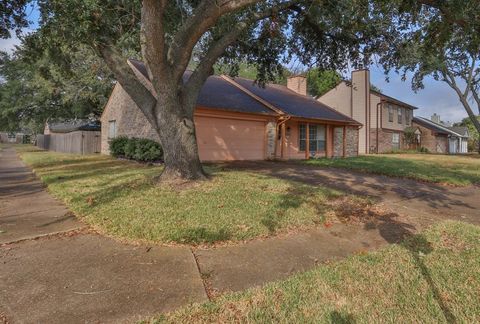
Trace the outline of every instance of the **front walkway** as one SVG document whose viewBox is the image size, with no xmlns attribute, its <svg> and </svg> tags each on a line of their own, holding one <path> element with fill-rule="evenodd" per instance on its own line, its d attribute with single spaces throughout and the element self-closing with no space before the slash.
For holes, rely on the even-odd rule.
<svg viewBox="0 0 480 324">
<path fill-rule="evenodd" d="M 0 249 L 0 320 L 4 316 L 12 322 L 82 323 L 87 322 L 132 322 L 159 312 L 171 310 L 191 302 L 203 301 L 219 292 L 236 291 L 286 277 L 297 271 L 306 270 L 321 262 L 380 247 L 399 240 L 435 222 L 450 218 L 479 224 L 480 191 L 477 187 L 451 188 L 403 180 L 330 169 L 317 169 L 293 163 L 244 163 L 232 167 L 247 168 L 274 176 L 336 187 L 353 193 L 374 196 L 390 211 L 387 216 L 360 224 L 335 224 L 330 227 L 231 246 L 207 249 L 195 249 L 124 244 L 80 229 L 83 225 L 71 216 L 63 206 L 48 195 L 29 170 L 24 167 L 11 148 L 0 152 L 0 242 L 4 243 Z"/>
</svg>

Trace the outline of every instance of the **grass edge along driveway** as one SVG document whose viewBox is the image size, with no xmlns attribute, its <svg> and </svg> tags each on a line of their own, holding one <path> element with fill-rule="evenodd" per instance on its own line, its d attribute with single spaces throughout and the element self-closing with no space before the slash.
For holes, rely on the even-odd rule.
<svg viewBox="0 0 480 324">
<path fill-rule="evenodd" d="M 457 156 L 453 155 L 425 154 L 385 154 L 381 155 L 372 155 L 353 157 L 341 159 L 312 159 L 300 162 L 313 166 L 341 168 L 356 171 L 417 180 L 421 181 L 458 186 L 466 186 L 474 184 L 480 184 L 480 156 L 476 155 Z"/>
<path fill-rule="evenodd" d="M 155 184 L 153 178 L 161 172 L 161 166 L 150 166 L 133 162 L 117 160 L 107 156 L 96 155 L 86 156 L 40 151 L 30 146 L 17 146 L 17 150 L 23 159 L 47 185 L 50 193 L 65 202 L 72 211 L 97 230 L 105 234 L 128 240 L 168 243 L 197 244 L 247 240 L 322 225 L 326 219 L 335 217 L 336 209 L 350 205 L 364 207 L 372 203 L 368 199 L 351 196 L 325 187 L 313 186 L 245 171 L 227 170 L 214 166 L 205 167 L 211 176 L 211 180 L 198 183 L 188 188 L 178 189 Z"/>
<path fill-rule="evenodd" d="M 362 323 L 394 322 L 407 323 L 417 322 L 430 323 L 444 322 L 474 323 L 480 321 L 480 266 L 480 227 L 460 222 L 447 221 L 435 225 L 423 233 L 411 237 L 401 244 L 394 244 L 375 252 L 355 255 L 344 260 L 321 265 L 312 270 L 292 276 L 288 279 L 268 284 L 263 287 L 250 289 L 244 292 L 228 294 L 210 302 L 192 305 L 152 319 L 151 323 L 228 323 L 232 322 L 253 323 Z"/>
</svg>

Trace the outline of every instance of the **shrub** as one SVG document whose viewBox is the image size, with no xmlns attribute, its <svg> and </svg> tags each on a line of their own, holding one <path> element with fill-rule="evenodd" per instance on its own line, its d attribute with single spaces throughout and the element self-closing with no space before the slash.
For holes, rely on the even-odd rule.
<svg viewBox="0 0 480 324">
<path fill-rule="evenodd" d="M 136 141 L 134 159 L 141 161 L 155 161 L 163 159 L 163 152 L 162 148 L 159 143 L 152 140 L 146 139 L 137 139 Z"/>
<path fill-rule="evenodd" d="M 110 151 L 112 156 L 117 157 L 123 157 L 134 160 L 148 162 L 162 160 L 163 158 L 163 152 L 162 148 L 159 143 L 152 140 L 147 139 L 133 138 L 128 138 L 123 136 L 113 139 L 110 143 Z"/>
<path fill-rule="evenodd" d="M 121 157 L 125 156 L 125 147 L 126 143 L 130 140 L 125 136 L 121 136 L 113 139 L 109 142 L 110 154 L 115 157 Z"/>
<path fill-rule="evenodd" d="M 136 138 L 129 138 L 126 143 L 124 149 L 125 153 L 125 157 L 129 159 L 135 159 L 136 147 L 138 139 Z"/>
<path fill-rule="evenodd" d="M 418 152 L 423 153 L 429 153 L 429 150 L 425 147 L 421 147 L 417 149 Z"/>
</svg>

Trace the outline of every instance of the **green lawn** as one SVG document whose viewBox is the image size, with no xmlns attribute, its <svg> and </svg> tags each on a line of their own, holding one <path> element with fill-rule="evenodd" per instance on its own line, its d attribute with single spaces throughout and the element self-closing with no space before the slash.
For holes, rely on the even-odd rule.
<svg viewBox="0 0 480 324">
<path fill-rule="evenodd" d="M 157 185 L 153 179 L 161 172 L 161 166 L 149 166 L 132 162 L 116 160 L 106 156 L 84 156 L 41 151 L 36 150 L 29 146 L 16 147 L 24 160 L 48 186 L 48 190 L 67 204 L 70 209 L 99 231 L 121 238 L 159 242 L 172 242 L 192 244 L 225 241 L 238 241 L 321 224 L 337 210 L 341 213 L 346 201 L 356 204 L 369 201 L 362 198 L 346 196 L 340 192 L 323 187 L 317 187 L 243 171 L 227 170 L 214 166 L 207 167 L 211 180 L 198 183 L 190 187 L 181 189 Z"/>
<path fill-rule="evenodd" d="M 362 172 L 366 172 L 391 176 L 409 178 L 423 181 L 461 186 L 463 186 L 480 183 L 480 159 L 478 155 L 461 156 L 457 156 L 426 154 L 385 154 L 383 155 L 375 155 L 361 156 L 343 159 L 313 159 L 302 162 L 314 166 L 344 168 Z"/>
<path fill-rule="evenodd" d="M 151 322 L 170 323 L 376 323 L 476 323 L 480 322 L 480 227 L 458 222 L 445 222 L 435 226 L 423 234 L 412 237 L 400 245 L 391 245 L 377 252 L 352 256 L 342 261 L 321 265 L 310 271 L 292 276 L 288 279 L 240 293 L 226 295 L 214 301 L 203 304 L 196 304 L 162 316 Z"/>
</svg>

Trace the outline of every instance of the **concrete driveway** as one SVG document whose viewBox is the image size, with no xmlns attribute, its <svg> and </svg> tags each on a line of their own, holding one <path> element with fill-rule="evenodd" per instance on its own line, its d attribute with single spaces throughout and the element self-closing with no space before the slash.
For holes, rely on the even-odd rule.
<svg viewBox="0 0 480 324">
<path fill-rule="evenodd" d="M 29 169 L 22 164 L 12 148 L 0 152 L 0 317 L 15 323 L 51 323 L 132 322 L 194 302 L 205 301 L 221 293 L 240 290 L 284 278 L 296 272 L 309 269 L 322 262 L 373 249 L 399 241 L 433 223 L 447 219 L 463 220 L 479 225 L 480 191 L 478 187 L 454 188 L 332 169 L 319 169 L 294 163 L 238 163 L 226 165 L 227 168 L 243 168 L 281 178 L 334 187 L 348 192 L 375 197 L 389 211 L 384 217 L 363 223 L 337 224 L 304 232 L 248 242 L 243 244 L 207 249 L 124 244 L 93 233 L 67 210 L 64 205 L 51 197 Z"/>
</svg>

